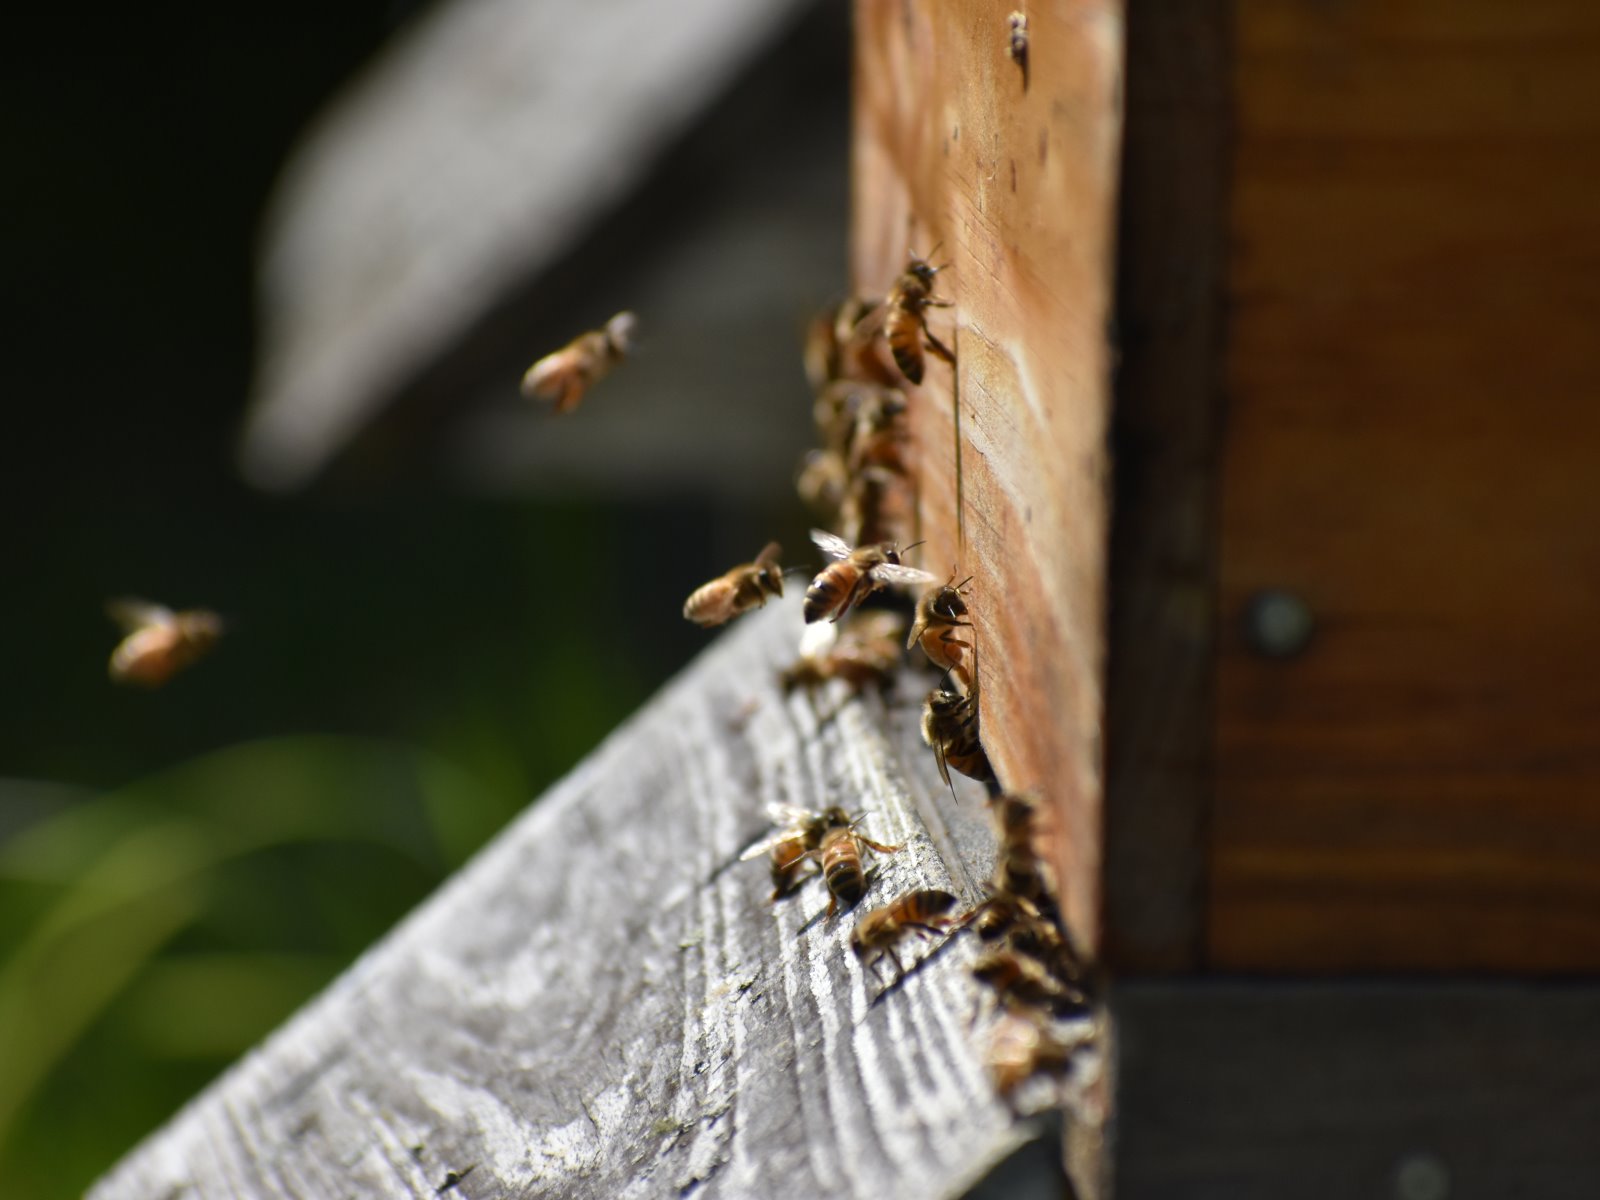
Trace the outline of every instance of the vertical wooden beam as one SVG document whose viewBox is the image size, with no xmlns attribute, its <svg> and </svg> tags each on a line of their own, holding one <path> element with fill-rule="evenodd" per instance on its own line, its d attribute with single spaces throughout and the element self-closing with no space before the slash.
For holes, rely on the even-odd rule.
<svg viewBox="0 0 1600 1200">
<path fill-rule="evenodd" d="M 956 370 L 936 362 L 910 400 L 921 492 L 922 565 L 972 575 L 983 694 L 983 738 L 1003 786 L 1039 789 L 1053 799 L 1063 907 L 1071 929 L 1091 953 L 1099 947 L 1104 637 L 1112 250 L 1121 114 L 1122 8 L 1121 0 L 1067 0 L 1019 5 L 1006 0 L 857 0 L 852 275 L 859 292 L 883 295 L 914 249 L 949 262 L 938 288 L 956 307 L 934 312 L 934 329 L 957 350 Z M 1026 12 L 1030 37 L 1026 70 L 1009 56 L 1009 16 L 1014 7 Z"/>
<path fill-rule="evenodd" d="M 1230 6 L 1226 0 L 1129 0 L 1127 15 L 1126 118 L 1119 203 L 1116 323 L 1120 351 L 1112 441 L 1115 458 L 1115 509 L 1112 522 L 1106 826 L 1106 958 L 1124 970 L 1193 971 L 1202 958 L 1206 817 L 1210 801 L 1213 749 L 1216 588 L 1216 473 L 1220 439 L 1229 153 Z"/>
</svg>

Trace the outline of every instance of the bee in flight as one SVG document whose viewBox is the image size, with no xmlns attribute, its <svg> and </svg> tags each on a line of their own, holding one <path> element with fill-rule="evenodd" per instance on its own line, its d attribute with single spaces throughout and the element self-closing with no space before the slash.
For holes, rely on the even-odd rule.
<svg viewBox="0 0 1600 1200">
<path fill-rule="evenodd" d="M 800 871 L 809 862 L 813 862 L 825 835 L 832 829 L 849 827 L 853 819 L 842 807 L 834 806 L 820 812 L 790 804 L 769 805 L 769 814 L 779 829 L 772 835 L 740 854 L 741 862 L 767 855 L 774 889 L 771 900 L 775 902 L 793 890 L 801 880 Z"/>
<path fill-rule="evenodd" d="M 223 622 L 216 613 L 200 609 L 175 612 L 165 607 L 138 599 L 126 598 L 108 602 L 107 613 L 126 631 L 126 635 L 112 653 L 109 664 L 109 678 L 118 683 L 153 688 L 162 686 L 176 673 L 195 662 L 213 647 L 223 631 Z"/>
<path fill-rule="evenodd" d="M 860 918 L 851 937 L 851 948 L 865 967 L 869 965 L 875 970 L 878 961 L 887 954 L 898 972 L 903 974 L 904 968 L 895 952 L 895 946 L 908 934 L 927 935 L 946 931 L 956 920 L 950 913 L 957 901 L 953 894 L 939 889 L 920 889 L 903 894 L 888 904 L 870 911 Z"/>
<path fill-rule="evenodd" d="M 970 613 L 960 590 L 972 581 L 970 577 L 958 585 L 947 584 L 924 592 L 916 607 L 916 615 L 906 644 L 907 650 L 919 643 L 929 660 L 945 671 L 952 672 L 965 688 L 970 689 L 972 685 L 972 673 L 965 660 L 973 644 L 956 636 L 955 629 L 971 627 L 971 622 L 962 619 Z"/>
<path fill-rule="evenodd" d="M 924 374 L 924 347 L 945 362 L 954 365 L 956 356 L 927 327 L 927 309 L 935 307 L 950 307 L 950 302 L 933 296 L 934 279 L 943 267 L 933 267 L 926 261 L 912 254 L 906 269 L 899 277 L 885 302 L 883 320 L 884 333 L 896 364 L 907 380 L 920 385 Z"/>
<path fill-rule="evenodd" d="M 814 528 L 811 538 L 822 551 L 838 560 L 828 565 L 815 577 L 806 593 L 803 610 L 805 622 L 811 623 L 826 617 L 836 622 L 873 592 L 890 584 L 915 586 L 933 583 L 936 577 L 925 571 L 901 564 L 899 553 L 892 544 L 882 543 L 853 547 L 835 535 Z"/>
<path fill-rule="evenodd" d="M 552 400 L 555 413 L 566 413 L 576 408 L 587 390 L 606 375 L 627 356 L 636 324 L 634 313 L 624 311 L 612 317 L 602 329 L 584 333 L 562 348 L 540 359 L 527 370 L 521 382 L 521 391 L 526 396 Z"/>
<path fill-rule="evenodd" d="M 717 626 L 755 607 L 762 607 L 769 595 L 781 597 L 783 593 L 783 573 L 778 561 L 782 549 L 777 542 L 767 544 L 753 562 L 739 565 L 698 588 L 688 597 L 682 610 L 685 618 L 703 627 Z"/>
</svg>

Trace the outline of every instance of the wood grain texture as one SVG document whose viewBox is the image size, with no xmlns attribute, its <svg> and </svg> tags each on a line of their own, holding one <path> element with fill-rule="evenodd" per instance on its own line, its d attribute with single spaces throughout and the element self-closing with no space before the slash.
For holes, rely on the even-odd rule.
<svg viewBox="0 0 1600 1200">
<path fill-rule="evenodd" d="M 1003 785 L 1047 793 L 1059 819 L 1054 856 L 1061 870 L 1063 910 L 1076 937 L 1092 952 L 1099 944 L 1102 734 L 1110 288 L 1117 153 L 1121 127 L 1122 5 L 1114 0 L 1072 0 L 1026 5 L 1031 40 L 1026 74 L 1007 54 L 1009 1 L 858 0 L 856 35 L 852 274 L 858 292 L 883 295 L 913 249 L 950 263 L 937 288 L 955 307 L 932 312 L 933 329 L 958 355 L 955 373 L 936 361 L 910 401 L 920 486 L 920 564 L 938 573 L 972 574 L 982 687 L 983 741 Z"/>
<path fill-rule="evenodd" d="M 944 887 L 973 902 L 995 852 L 980 788 L 962 780 L 963 802 L 951 801 L 914 729 L 923 675 L 888 699 L 780 693 L 774 671 L 792 658 L 801 598 L 794 595 L 736 627 L 346 975 L 119 1165 L 92 1192 L 96 1200 L 174 1196 L 429 1196 L 492 1197 L 738 1196 L 919 1198 L 956 1194 L 1035 1133 L 994 1098 L 980 1058 L 985 1024 L 969 1025 L 980 999 L 966 968 L 976 952 L 965 935 L 911 954 L 922 963 L 883 997 L 846 947 L 854 917 L 826 921 L 821 883 L 774 907 L 765 863 L 736 861 L 767 829 L 763 805 L 772 801 L 867 808 L 866 832 L 906 848 L 880 859 L 866 905 L 916 886 Z"/>
<path fill-rule="evenodd" d="M 1600 1191 L 1600 990 L 1592 985 L 1536 988 L 1527 986 L 1144 982 L 1114 988 L 1111 1003 L 1118 1039 L 1117 1200 L 1181 1196 L 1189 1200 L 1347 1200 L 1351 1197 L 1586 1200 Z"/>
<path fill-rule="evenodd" d="M 1600 9 L 1585 0 L 1435 0 L 1404 5 L 1277 0 L 1238 7 L 1228 421 L 1222 537 L 1222 642 L 1209 954 L 1216 967 L 1326 972 L 1364 970 L 1592 972 L 1600 968 L 1600 567 L 1600 220 Z M 1252 657 L 1236 627 L 1249 595 L 1261 587 L 1288 587 L 1305 598 L 1318 624 L 1307 652 L 1284 662 Z"/>
<path fill-rule="evenodd" d="M 1203 960 L 1206 843 L 1215 740 L 1216 518 L 1220 445 L 1229 154 L 1229 5 L 1224 1 L 1130 0 L 1127 11 L 1127 107 L 1119 203 L 1116 322 L 1119 352 L 1113 437 L 1115 480 L 1110 559 L 1110 651 L 1107 665 L 1106 962 L 1123 971 L 1194 971 Z"/>
</svg>

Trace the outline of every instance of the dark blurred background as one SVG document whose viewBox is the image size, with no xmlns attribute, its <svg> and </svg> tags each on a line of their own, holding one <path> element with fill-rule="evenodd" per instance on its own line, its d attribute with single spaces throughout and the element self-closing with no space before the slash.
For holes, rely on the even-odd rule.
<svg viewBox="0 0 1600 1200">
<path fill-rule="evenodd" d="M 256 347 L 252 283 L 260 221 L 296 137 L 349 78 L 431 14 L 403 4 L 76 10 L 38 6 L 4 49 L 6 411 L 0 445 L 6 587 L 0 668 L 8 693 L 0 729 L 0 1196 L 75 1195 L 139 1138 L 333 976 L 637 706 L 708 639 L 678 616 L 683 595 L 776 534 L 795 547 L 806 526 L 773 455 L 798 456 L 807 414 L 798 343 L 804 315 L 843 283 L 847 77 L 841 8 L 803 22 L 741 64 L 725 104 L 760 100 L 732 126 L 711 120 L 664 151 L 648 179 L 523 299 L 541 313 L 514 369 L 496 363 L 497 396 L 460 412 L 377 418 L 367 449 L 298 490 L 269 495 L 242 483 L 237 454 Z M 607 484 L 565 492 L 548 478 L 521 488 L 514 454 L 474 483 L 472 423 L 543 421 L 514 397 L 520 366 L 632 299 L 631 275 L 609 280 L 587 266 L 622 259 L 633 272 L 707 238 L 706 195 L 725 194 L 760 217 L 739 247 L 707 250 L 706 261 L 775 278 L 782 320 L 767 322 L 775 352 L 706 387 L 733 387 L 763 436 L 755 485 Z M 110 596 L 218 609 L 231 629 L 213 655 L 156 693 L 114 688 L 105 665 L 119 634 L 102 609 Z M 643 412 L 653 354 L 666 375 L 673 359 L 643 310 L 644 352 L 620 371 L 611 415 L 647 445 L 652 420 L 682 433 L 683 419 Z M 717 375 L 719 328 L 694 295 L 673 297 L 665 264 L 654 286 L 696 372 Z M 784 168 L 810 179 L 800 235 L 782 203 L 744 203 L 741 186 L 784 196 Z M 770 129 L 803 108 L 809 161 Z M 605 383 L 586 406 L 604 413 Z"/>
</svg>

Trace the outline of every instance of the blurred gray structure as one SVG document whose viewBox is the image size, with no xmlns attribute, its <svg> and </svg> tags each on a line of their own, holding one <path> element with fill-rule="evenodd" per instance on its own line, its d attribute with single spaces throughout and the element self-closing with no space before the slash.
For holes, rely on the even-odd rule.
<svg viewBox="0 0 1600 1200">
<path fill-rule="evenodd" d="M 640 498 L 669 491 L 751 499 L 786 492 L 810 412 L 798 359 L 805 316 L 845 286 L 848 60 L 847 8 L 804 0 L 688 0 L 668 6 L 637 0 L 594 6 L 578 0 L 462 0 L 431 10 L 331 107 L 286 168 L 262 239 L 259 362 L 239 456 L 245 477 L 264 489 L 293 490 L 326 473 L 441 472 L 471 489 Z M 555 420 L 516 390 L 527 364 L 625 307 L 640 315 L 636 358 L 595 390 L 575 419 Z"/>
</svg>

